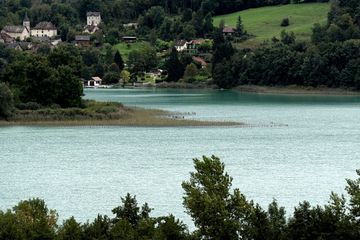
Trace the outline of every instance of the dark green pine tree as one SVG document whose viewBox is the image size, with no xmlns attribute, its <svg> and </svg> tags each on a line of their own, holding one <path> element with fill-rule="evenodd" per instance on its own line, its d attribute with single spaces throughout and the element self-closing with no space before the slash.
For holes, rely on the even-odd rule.
<svg viewBox="0 0 360 240">
<path fill-rule="evenodd" d="M 236 27 L 236 29 L 237 35 L 242 36 L 244 33 L 244 25 L 243 27 L 241 16 L 238 16 Z"/>
<path fill-rule="evenodd" d="M 167 81 L 171 81 L 175 82 L 179 80 L 183 75 L 184 71 L 184 67 L 182 63 L 180 61 L 178 57 L 178 53 L 176 49 L 174 48 L 173 48 L 167 61 L 166 62 L 166 69 L 168 73 Z"/>
<path fill-rule="evenodd" d="M 119 68 L 119 69 L 121 72 L 124 68 L 124 62 L 121 55 L 119 51 L 116 51 L 115 55 L 114 56 L 114 61 Z"/>
</svg>

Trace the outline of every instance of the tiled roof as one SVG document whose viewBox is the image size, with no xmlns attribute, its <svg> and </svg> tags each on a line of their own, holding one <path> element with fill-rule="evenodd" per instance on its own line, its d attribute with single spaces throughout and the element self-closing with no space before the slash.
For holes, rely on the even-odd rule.
<svg viewBox="0 0 360 240">
<path fill-rule="evenodd" d="M 47 22 L 43 21 L 45 22 L 41 22 L 36 25 L 33 29 L 38 30 L 56 30 L 56 28 L 51 22 Z"/>
<path fill-rule="evenodd" d="M 232 27 L 224 27 L 223 32 L 224 33 L 235 33 L 235 29 Z"/>
<path fill-rule="evenodd" d="M 4 26 L 3 30 L 4 32 L 13 33 L 22 33 L 24 31 L 25 27 L 21 25 L 15 26 L 7 25 L 9 26 Z"/>
</svg>

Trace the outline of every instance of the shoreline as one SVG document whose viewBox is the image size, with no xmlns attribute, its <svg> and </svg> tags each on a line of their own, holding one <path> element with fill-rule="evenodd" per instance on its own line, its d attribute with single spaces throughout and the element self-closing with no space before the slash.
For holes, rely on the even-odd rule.
<svg viewBox="0 0 360 240">
<path fill-rule="evenodd" d="M 317 87 L 308 87 L 292 85 L 288 86 L 270 86 L 248 85 L 242 85 L 229 89 L 224 89 L 227 90 L 232 90 L 249 93 L 266 94 L 276 94 L 299 95 L 315 95 L 322 96 L 320 95 L 333 96 L 360 96 L 360 91 L 351 90 L 347 89 L 339 88 Z M 204 83 L 187 83 L 167 82 L 154 85 L 138 86 L 129 88 L 141 88 L 148 89 L 146 88 L 171 89 L 185 89 L 192 90 L 196 89 L 211 90 L 224 90 L 219 88 L 215 85 L 211 85 Z"/>
<path fill-rule="evenodd" d="M 184 113 L 174 113 L 166 111 L 154 109 L 132 108 L 126 107 L 126 111 L 124 114 L 124 109 L 120 110 L 118 115 L 102 115 L 103 119 L 92 119 L 91 117 L 71 118 L 64 118 L 60 120 L 57 119 L 60 115 L 54 115 L 50 116 L 37 114 L 36 111 L 30 111 L 31 115 L 20 115 L 20 118 L 9 120 L 0 120 L 0 127 L 9 126 L 101 126 L 138 127 L 224 127 L 245 126 L 245 124 L 240 122 L 214 121 L 208 121 L 188 119 L 185 118 L 186 114 Z M 51 119 L 52 116 L 55 119 Z M 25 112 L 28 114 L 29 111 Z"/>
<path fill-rule="evenodd" d="M 266 86 L 248 85 L 241 85 L 233 89 L 241 92 L 251 93 L 264 94 L 275 94 L 298 95 L 302 95 L 325 96 L 360 96 L 360 92 L 356 91 L 339 88 L 335 88 L 319 87 L 317 88 L 309 87 L 292 86 L 278 87 Z"/>
</svg>

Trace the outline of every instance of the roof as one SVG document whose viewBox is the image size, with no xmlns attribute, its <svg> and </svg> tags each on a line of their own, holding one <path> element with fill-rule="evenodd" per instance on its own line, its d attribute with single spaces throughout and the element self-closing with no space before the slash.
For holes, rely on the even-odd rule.
<svg viewBox="0 0 360 240">
<path fill-rule="evenodd" d="M 14 40 L 11 36 L 4 32 L 1 32 L 0 34 L 0 38 L 4 40 L 4 42 L 8 43 L 9 42 L 13 42 Z"/>
<path fill-rule="evenodd" d="M 197 57 L 193 56 L 192 59 L 197 62 L 198 62 L 203 66 L 207 66 L 207 64 L 205 60 L 199 57 Z"/>
<path fill-rule="evenodd" d="M 4 32 L 13 33 L 21 33 L 25 30 L 23 29 L 27 29 L 24 26 L 20 25 L 15 26 L 11 25 L 6 25 L 8 26 L 4 26 L 3 30 Z"/>
<path fill-rule="evenodd" d="M 122 25 L 125 27 L 136 27 L 134 28 L 138 27 L 139 24 L 135 22 L 133 23 L 127 23 Z"/>
<path fill-rule="evenodd" d="M 194 45 L 198 44 L 201 44 L 206 40 L 202 39 L 196 39 L 189 42 L 192 44 L 196 44 Z"/>
<path fill-rule="evenodd" d="M 90 36 L 88 35 L 76 35 L 75 38 L 76 41 L 90 41 Z"/>
<path fill-rule="evenodd" d="M 235 29 L 232 27 L 224 27 L 223 32 L 224 33 L 235 33 Z"/>
<path fill-rule="evenodd" d="M 95 81 L 101 81 L 103 80 L 99 77 L 95 76 L 95 77 L 90 78 Z"/>
<path fill-rule="evenodd" d="M 41 30 L 45 29 L 46 30 L 56 30 L 56 27 L 50 22 L 46 22 L 44 21 L 39 23 L 32 29 L 39 30 L 39 29 Z"/>
<path fill-rule="evenodd" d="M 123 36 L 122 39 L 137 39 L 137 37 L 133 36 Z"/>
<path fill-rule="evenodd" d="M 86 25 L 84 28 L 84 30 L 88 30 L 90 32 L 95 32 L 100 29 L 98 28 L 100 27 L 98 27 L 94 25 Z"/>
<path fill-rule="evenodd" d="M 29 22 L 30 21 L 28 17 L 27 13 L 26 11 L 24 18 L 23 22 L 24 21 L 25 22 Z"/>
<path fill-rule="evenodd" d="M 100 12 L 87 12 L 87 16 L 100 16 Z"/>
<path fill-rule="evenodd" d="M 176 40 L 175 46 L 183 46 L 188 42 L 185 40 L 178 40 L 177 42 Z"/>
</svg>

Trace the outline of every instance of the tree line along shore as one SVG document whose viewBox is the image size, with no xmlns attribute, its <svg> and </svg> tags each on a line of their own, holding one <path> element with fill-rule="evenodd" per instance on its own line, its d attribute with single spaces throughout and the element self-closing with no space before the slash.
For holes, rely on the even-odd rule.
<svg viewBox="0 0 360 240">
<path fill-rule="evenodd" d="M 262 240 L 303 239 L 308 240 L 319 239 L 334 240 L 342 239 L 353 240 L 360 238 L 360 224 L 359 220 L 360 198 L 360 170 L 357 171 L 357 179 L 353 180 L 347 178 L 346 195 L 331 193 L 328 203 L 323 206 L 313 205 L 306 201 L 301 202 L 294 209 L 293 214 L 287 214 L 285 208 L 280 206 L 276 200 L 270 203 L 267 210 L 248 198 L 237 188 L 232 187 L 232 177 L 227 174 L 224 164 L 216 156 L 194 159 L 195 170 L 190 173 L 190 178 L 181 184 L 184 191 L 183 200 L 183 205 L 195 225 L 195 229 L 190 232 L 188 226 L 171 214 L 164 216 L 155 217 L 151 216 L 152 209 L 147 203 L 139 205 L 135 196 L 128 194 L 120 200 L 120 205 L 112 209 L 113 216 L 98 214 L 94 220 L 82 223 L 71 217 L 59 224 L 57 211 L 48 208 L 43 200 L 37 198 L 21 201 L 11 209 L 0 211 L 0 239 L 25 240 L 43 239 L 50 240 L 87 240 L 94 239 L 113 240 L 117 239 L 130 240 L 185 240 L 218 239 L 235 240 L 240 239 L 251 240 Z"/>
</svg>

